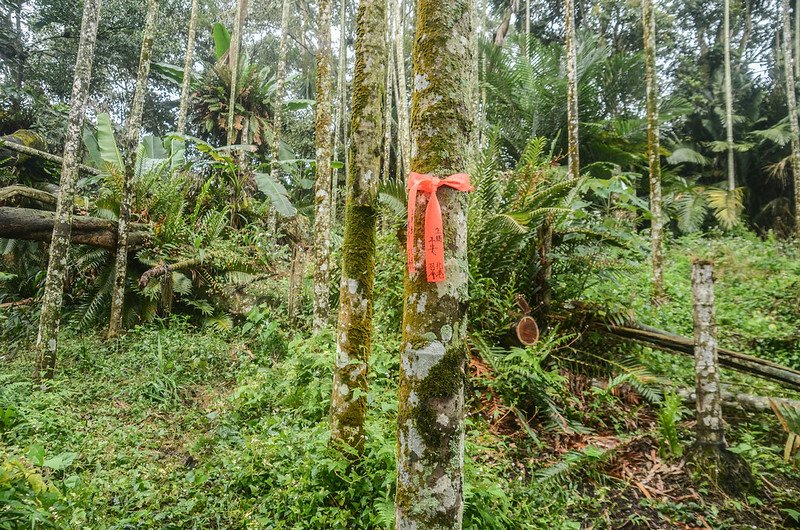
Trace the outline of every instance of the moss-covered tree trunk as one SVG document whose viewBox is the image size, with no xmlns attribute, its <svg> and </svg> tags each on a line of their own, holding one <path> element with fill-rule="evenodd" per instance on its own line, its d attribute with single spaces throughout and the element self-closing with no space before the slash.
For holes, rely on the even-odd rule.
<svg viewBox="0 0 800 530">
<path fill-rule="evenodd" d="M 467 285 L 469 276 L 467 256 L 467 193 L 442 186 L 437 193 L 442 216 L 445 281 L 429 284 L 426 274 L 424 226 L 429 193 L 417 194 L 416 215 L 408 220 L 414 227 L 413 271 L 408 274 L 406 282 L 399 389 L 396 524 L 398 530 L 421 529 L 431 530 L 460 529 L 463 515 L 464 390 L 467 357 L 466 338 Z M 419 0 L 413 62 L 414 91 L 412 97 L 412 172 L 444 177 L 467 170 L 473 116 L 470 112 L 469 92 L 457 81 L 469 79 L 472 63 L 472 4 L 464 0 Z"/>
<path fill-rule="evenodd" d="M 108 337 L 113 338 L 120 334 L 123 328 L 124 301 L 126 289 L 125 285 L 127 273 L 129 220 L 132 203 L 132 183 L 135 173 L 136 155 L 147 87 L 158 19 L 159 0 L 148 0 L 146 19 L 143 35 L 135 92 L 129 116 L 126 124 L 125 153 L 125 165 L 118 224 L 117 252 L 115 259 L 115 272 L 111 303 Z"/>
<path fill-rule="evenodd" d="M 575 11 L 574 0 L 565 0 L 566 56 L 567 90 L 567 130 L 568 152 L 568 176 L 575 179 L 580 178 L 578 93 L 577 54 L 576 48 L 577 44 L 575 21 Z"/>
<path fill-rule="evenodd" d="M 78 174 L 78 161 L 80 157 L 82 131 L 91 76 L 92 64 L 100 15 L 101 0 L 84 0 L 81 33 L 75 68 L 69 116 L 67 126 L 55 221 L 53 226 L 45 288 L 41 306 L 40 321 L 36 346 L 36 359 L 35 378 L 53 378 L 57 357 L 57 343 L 64 289 L 66 282 L 68 254 L 69 250 L 76 179 Z"/>
<path fill-rule="evenodd" d="M 692 270 L 693 314 L 694 329 L 696 392 L 696 434 L 698 444 L 702 446 L 724 446 L 725 442 L 721 403 L 721 392 L 716 333 L 713 267 L 712 263 L 701 260 L 694 260 Z"/>
<path fill-rule="evenodd" d="M 653 284 L 653 296 L 656 301 L 664 297 L 663 269 L 664 235 L 662 205 L 660 147 L 658 108 L 658 94 L 656 60 L 656 21 L 655 12 L 652 0 L 642 0 L 643 18 L 644 54 L 646 76 L 646 107 L 648 127 L 648 146 L 650 197 L 650 207 L 652 216 L 651 229 L 651 253 Z"/>
<path fill-rule="evenodd" d="M 319 0 L 318 5 L 316 105 L 316 159 L 314 248 L 315 262 L 314 285 L 313 327 L 316 332 L 328 326 L 330 308 L 329 297 L 331 232 L 331 173 L 332 151 L 332 86 L 331 69 L 333 60 L 331 42 L 331 0 Z"/>
<path fill-rule="evenodd" d="M 384 115 L 384 139 L 382 177 L 383 182 L 388 182 L 390 174 L 391 160 L 393 104 L 393 95 L 394 75 L 393 77 L 394 63 L 393 48 L 391 24 L 392 22 L 390 17 L 393 12 L 393 4 L 398 0 L 387 0 L 387 27 L 389 35 L 387 46 L 385 98 Z"/>
<path fill-rule="evenodd" d="M 333 444 L 350 446 L 360 452 L 364 446 L 368 363 L 371 347 L 376 236 L 377 192 L 381 168 L 382 108 L 385 77 L 386 41 L 385 0 L 361 0 L 358 10 L 356 32 L 350 146 L 350 168 L 347 178 L 344 237 L 342 251 L 342 270 L 336 353 L 330 420 Z"/>
<path fill-rule="evenodd" d="M 273 179 L 277 179 L 279 175 L 279 167 L 280 145 L 283 123 L 283 102 L 285 95 L 286 59 L 288 44 L 288 29 L 292 4 L 291 0 L 283 0 L 282 7 L 278 60 L 276 70 L 275 97 L 273 120 L 273 141 L 271 147 L 272 160 L 271 165 L 271 175 Z"/>
<path fill-rule="evenodd" d="M 731 62 L 731 45 L 730 22 L 730 0 L 725 0 L 724 5 L 723 30 L 724 66 L 724 82 L 726 113 L 726 127 L 727 161 L 728 189 L 732 191 L 736 188 L 735 179 L 734 142 L 733 117 L 733 102 L 732 85 Z"/>
<path fill-rule="evenodd" d="M 235 111 L 236 103 L 238 96 L 238 83 L 240 56 L 241 47 L 243 39 L 243 33 L 244 23 L 246 16 L 248 4 L 247 0 L 237 0 L 237 5 L 235 13 L 233 29 L 231 37 L 229 52 L 230 87 L 228 112 L 227 121 L 227 144 L 232 145 L 236 143 Z"/>
<path fill-rule="evenodd" d="M 196 35 L 196 30 L 198 11 L 198 0 L 192 0 L 188 32 L 184 67 L 177 128 L 178 134 L 184 134 L 186 129 L 186 124 L 191 96 L 191 79 L 194 61 L 194 50 Z"/>
<path fill-rule="evenodd" d="M 787 103 L 791 133 L 791 161 L 794 183 L 794 192 L 795 232 L 800 235 L 800 128 L 798 121 L 795 78 L 793 74 L 795 59 L 792 55 L 789 4 L 788 0 L 782 0 L 783 22 L 785 69 L 785 75 L 787 98 Z"/>
<path fill-rule="evenodd" d="M 404 46 L 405 32 L 404 11 L 404 0 L 393 0 L 393 16 L 395 31 L 393 41 L 394 45 L 396 70 L 395 74 L 398 88 L 396 101 L 398 132 L 398 151 L 401 161 L 401 170 L 404 175 L 410 167 L 411 153 L 409 115 L 405 64 L 406 60 Z"/>
</svg>

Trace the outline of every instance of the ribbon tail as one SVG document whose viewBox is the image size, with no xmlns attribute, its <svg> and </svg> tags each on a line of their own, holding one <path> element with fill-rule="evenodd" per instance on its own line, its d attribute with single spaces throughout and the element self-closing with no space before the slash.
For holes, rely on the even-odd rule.
<svg viewBox="0 0 800 530">
<path fill-rule="evenodd" d="M 426 211 L 425 226 L 425 248 L 427 280 L 430 282 L 440 282 L 445 280 L 444 239 L 441 210 L 437 195 L 435 188 L 430 196 Z"/>
</svg>

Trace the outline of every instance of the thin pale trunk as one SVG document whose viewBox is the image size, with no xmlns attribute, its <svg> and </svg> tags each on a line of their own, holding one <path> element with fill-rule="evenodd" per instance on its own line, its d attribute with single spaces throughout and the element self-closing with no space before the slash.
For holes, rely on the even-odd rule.
<svg viewBox="0 0 800 530">
<path fill-rule="evenodd" d="M 382 182 L 388 182 L 390 174 L 392 131 L 393 99 L 393 86 L 394 82 L 393 75 L 394 66 L 392 40 L 391 21 L 388 16 L 393 12 L 393 2 L 397 3 L 397 0 L 388 0 L 387 13 L 387 27 L 388 31 L 387 48 L 387 60 L 385 94 L 384 121 L 384 147 L 382 177 Z"/>
<path fill-rule="evenodd" d="M 331 229 L 331 173 L 333 124 L 332 119 L 332 77 L 331 70 L 333 60 L 331 42 L 331 0 L 319 0 L 318 4 L 317 55 L 316 124 L 316 171 L 315 194 L 315 243 L 314 247 L 315 259 L 313 329 L 319 331 L 327 327 L 329 320 L 330 305 L 329 300 L 330 267 Z"/>
<path fill-rule="evenodd" d="M 404 42 L 405 34 L 404 10 L 400 9 L 404 6 L 404 0 L 394 0 L 394 13 L 393 17 L 396 27 L 394 42 L 395 54 L 396 77 L 398 89 L 397 101 L 396 105 L 397 111 L 398 135 L 398 153 L 402 156 L 403 180 L 409 170 L 411 158 L 410 125 L 406 78 Z"/>
<path fill-rule="evenodd" d="M 247 11 L 247 0 L 238 0 L 236 10 L 233 30 L 230 43 L 229 56 L 230 83 L 229 104 L 227 122 L 227 144 L 232 145 L 236 143 L 236 130 L 235 126 L 236 106 L 236 102 L 238 98 L 238 83 L 240 56 L 242 41 L 243 26 Z"/>
<path fill-rule="evenodd" d="M 125 284 L 127 274 L 129 221 L 132 204 L 132 185 L 135 174 L 136 156 L 144 106 L 157 26 L 159 4 L 158 0 L 148 0 L 147 12 L 134 97 L 126 125 L 127 135 L 125 142 L 125 168 L 119 212 L 117 250 L 115 261 L 115 274 L 111 302 L 111 308 L 108 332 L 108 338 L 115 338 L 123 329 L 124 300 L 126 288 Z"/>
<path fill-rule="evenodd" d="M 720 376 L 717 347 L 714 291 L 713 265 L 708 261 L 695 260 L 692 269 L 693 315 L 694 327 L 696 391 L 696 413 L 697 417 L 696 430 L 697 441 L 700 446 L 725 447 L 724 426 L 722 415 Z"/>
<path fill-rule="evenodd" d="M 794 71 L 796 79 L 800 79 L 800 8 L 800 3 L 796 2 L 794 10 L 794 50 L 795 66 Z"/>
<path fill-rule="evenodd" d="M 794 60 L 791 47 L 791 37 L 789 7 L 789 0 L 783 0 L 783 22 L 785 70 L 788 112 L 791 131 L 791 160 L 794 182 L 795 232 L 800 235 L 800 127 L 798 123 L 798 118 L 794 75 Z"/>
<path fill-rule="evenodd" d="M 663 298 L 664 293 L 663 276 L 663 226 L 659 127 L 658 106 L 658 95 L 656 61 L 656 23 L 655 12 L 652 0 L 643 0 L 644 55 L 646 75 L 646 86 L 647 98 L 646 105 L 648 128 L 648 147 L 650 194 L 650 207 L 652 216 L 651 229 L 653 288 L 654 301 Z"/>
<path fill-rule="evenodd" d="M 342 248 L 342 269 L 337 337 L 337 349 L 330 416 L 331 436 L 334 445 L 350 446 L 360 453 L 364 448 L 368 364 L 371 348 L 374 279 L 375 273 L 377 202 L 378 183 L 381 167 L 382 107 L 385 86 L 386 64 L 385 0 L 361 0 L 358 10 L 356 34 L 350 145 L 351 155 L 351 167 L 348 173 L 344 236 Z"/>
<path fill-rule="evenodd" d="M 81 139 L 90 82 L 93 57 L 100 14 L 100 0 L 85 0 L 83 8 L 81 34 L 76 61 L 69 116 L 67 126 L 55 221 L 53 227 L 44 295 L 41 304 L 40 322 L 36 346 L 36 361 L 35 378 L 51 379 L 54 374 L 57 356 L 57 343 L 64 289 L 66 282 L 68 253 L 70 245 L 75 188 L 78 171 L 78 162 L 81 151 Z"/>
<path fill-rule="evenodd" d="M 567 82 L 567 130 L 568 152 L 568 174 L 570 178 L 580 178 L 578 94 L 577 62 L 575 16 L 574 0 L 566 0 L 565 4 L 566 10 L 566 60 Z"/>
<path fill-rule="evenodd" d="M 282 9 L 278 61 L 276 71 L 275 99 L 273 121 L 273 140 L 271 148 L 272 157 L 271 168 L 271 174 L 272 178 L 277 180 L 279 176 L 279 168 L 280 146 L 283 123 L 283 106 L 285 94 L 286 62 L 288 43 L 288 36 L 291 7 L 291 0 L 283 0 Z"/>
<path fill-rule="evenodd" d="M 441 186 L 437 194 L 442 217 L 445 281 L 430 284 L 426 277 L 424 225 L 429 194 L 417 194 L 416 215 L 408 220 L 414 227 L 413 271 L 406 276 L 404 315 L 399 387 L 396 522 L 397 530 L 424 529 L 461 529 L 463 515 L 464 403 L 467 352 L 466 337 L 467 284 L 469 275 L 466 226 L 468 193 Z M 413 62 L 414 92 L 412 98 L 412 172 L 443 178 L 467 170 L 472 122 L 468 92 L 454 80 L 468 79 L 472 65 L 472 3 L 465 0 L 419 0 Z"/>
<path fill-rule="evenodd" d="M 196 35 L 196 29 L 198 9 L 198 0 L 192 0 L 184 67 L 179 109 L 177 131 L 180 135 L 185 133 L 189 106 L 191 95 L 190 91 L 194 57 L 194 50 Z"/>
<path fill-rule="evenodd" d="M 337 93 L 338 107 L 334 137 L 334 156 L 339 160 L 339 149 L 338 145 L 341 135 L 341 145 L 344 155 L 341 160 L 346 159 L 347 143 L 346 115 L 347 99 L 346 70 L 346 55 L 347 51 L 346 42 L 347 27 L 346 22 L 346 0 L 342 0 L 340 8 L 339 48 L 336 95 Z M 331 215 L 332 223 L 336 224 L 338 204 L 339 172 L 338 168 L 333 171 L 331 191 Z"/>
<path fill-rule="evenodd" d="M 724 5 L 723 42 L 724 40 L 724 71 L 725 79 L 724 83 L 726 110 L 726 131 L 727 153 L 728 187 L 731 191 L 735 189 L 734 141 L 733 118 L 733 102 L 732 85 L 731 62 L 730 8 L 730 0 L 725 0 Z"/>
</svg>

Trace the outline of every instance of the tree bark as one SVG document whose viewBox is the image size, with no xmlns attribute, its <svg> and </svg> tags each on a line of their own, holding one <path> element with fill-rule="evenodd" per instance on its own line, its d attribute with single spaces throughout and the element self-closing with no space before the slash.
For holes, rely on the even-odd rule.
<svg viewBox="0 0 800 530">
<path fill-rule="evenodd" d="M 52 242 L 55 228 L 59 227 L 56 221 L 58 213 L 27 208 L 7 207 L 0 207 L 0 238 L 15 239 L 45 242 Z M 104 219 L 80 216 L 72 216 L 68 242 L 74 244 L 84 244 L 111 250 L 116 249 L 117 237 L 117 223 L 113 221 Z M 151 235 L 143 225 L 133 225 L 134 230 L 129 234 L 129 247 L 134 248 L 140 248 L 147 245 L 151 239 Z"/>
<path fill-rule="evenodd" d="M 776 397 L 767 397 L 727 391 L 723 390 L 721 393 L 721 404 L 724 409 L 728 409 L 734 411 L 743 411 L 761 413 L 772 413 L 772 408 L 769 402 L 774 402 L 779 405 L 794 408 L 800 408 L 800 401 Z M 675 388 L 676 394 L 681 397 L 683 403 L 695 405 L 697 398 L 695 389 L 687 388 Z"/>
<path fill-rule="evenodd" d="M 331 173 L 333 124 L 332 119 L 332 86 L 331 69 L 333 60 L 331 41 L 331 0 L 319 0 L 318 6 L 316 106 L 316 159 L 314 249 L 315 259 L 314 288 L 313 328 L 316 333 L 328 326 L 330 309 L 329 297 L 331 236 Z"/>
<path fill-rule="evenodd" d="M 724 80 L 726 112 L 726 129 L 728 184 L 729 191 L 733 191 L 736 187 L 735 178 L 734 144 L 733 121 L 733 105 L 731 63 L 731 45 L 730 22 L 730 0 L 725 0 L 724 5 L 724 10 L 723 37 L 725 82 Z"/>
<path fill-rule="evenodd" d="M 338 107 L 334 135 L 334 155 L 338 161 L 339 151 L 339 144 L 340 136 L 343 155 L 342 162 L 347 158 L 347 133 L 345 116 L 346 116 L 347 99 L 346 66 L 347 47 L 346 42 L 347 29 L 346 20 L 346 0 L 341 0 L 340 9 L 339 50 L 337 76 L 337 86 L 336 90 Z M 337 218 L 339 179 L 339 169 L 335 168 L 333 172 L 331 186 L 331 222 L 335 225 Z"/>
<path fill-rule="evenodd" d="M 16 198 L 24 198 L 51 206 L 57 206 L 57 197 L 49 192 L 24 186 L 16 185 L 0 188 L 0 204 L 2 204 Z"/>
<path fill-rule="evenodd" d="M 347 181 L 339 315 L 337 331 L 337 347 L 330 417 L 331 435 L 334 445 L 350 446 L 360 453 L 363 449 L 365 438 L 366 397 L 368 386 L 368 363 L 371 347 L 376 244 L 377 196 L 381 165 L 382 107 L 385 85 L 386 51 L 385 0 L 360 0 L 358 11 L 355 49 L 350 148 L 351 163 Z"/>
<path fill-rule="evenodd" d="M 565 0 L 566 18 L 566 61 L 567 83 L 567 129 L 568 151 L 568 177 L 576 179 L 580 177 L 579 142 L 578 84 L 577 63 L 575 16 L 574 0 Z"/>
<path fill-rule="evenodd" d="M 643 14 L 644 56 L 646 75 L 646 86 L 647 98 L 646 105 L 648 128 L 648 147 L 651 221 L 651 253 L 653 281 L 653 300 L 661 300 L 664 295 L 663 269 L 664 235 L 662 205 L 660 149 L 658 106 L 658 95 L 656 61 L 656 21 L 655 12 L 652 0 L 643 0 L 642 5 Z"/>
<path fill-rule="evenodd" d="M 67 264 L 72 224 L 72 213 L 83 126 L 90 82 L 92 65 L 100 14 L 101 0 L 85 0 L 82 17 L 81 34 L 78 48 L 63 158 L 57 207 L 52 232 L 47 275 L 40 316 L 40 321 L 36 345 L 36 366 L 34 378 L 52 379 L 55 370 L 57 355 L 57 343 L 64 287 L 66 282 Z"/>
<path fill-rule="evenodd" d="M 787 97 L 787 103 L 791 133 L 791 159 L 794 187 L 795 231 L 800 235 L 800 125 L 798 125 L 798 118 L 795 86 L 794 69 L 795 59 L 792 54 L 789 4 L 788 0 L 782 0 L 783 16 L 784 49 L 785 65 L 785 74 Z"/>
<path fill-rule="evenodd" d="M 282 9 L 278 61 L 276 69 L 276 78 L 273 121 L 273 138 L 271 148 L 271 155 L 270 174 L 273 180 L 278 181 L 280 177 L 280 148 L 283 124 L 283 110 L 285 94 L 286 62 L 289 26 L 292 4 L 291 0 L 282 0 Z M 268 225 L 270 233 L 276 234 L 277 214 L 275 209 L 270 208 Z"/>
<path fill-rule="evenodd" d="M 423 529 L 461 529 L 463 515 L 464 395 L 466 357 L 466 312 L 468 304 L 467 215 L 468 198 L 466 193 L 443 187 L 437 192 L 442 216 L 446 281 L 429 284 L 425 273 L 424 230 L 427 193 L 417 195 L 416 215 L 407 221 L 414 224 L 414 270 L 406 278 L 399 392 L 396 517 L 396 530 Z M 412 97 L 412 157 L 410 171 L 444 177 L 465 171 L 467 166 L 473 117 L 470 112 L 469 94 L 455 81 L 468 79 L 472 65 L 472 3 L 465 0 L 419 0 L 413 62 L 414 91 Z"/>
<path fill-rule="evenodd" d="M 159 0 L 148 0 L 146 20 L 143 36 L 135 93 L 127 123 L 126 156 L 123 185 L 118 224 L 118 242 L 115 265 L 114 287 L 112 293 L 108 338 L 115 338 L 122 330 L 128 255 L 128 226 L 132 205 L 132 186 L 135 175 L 136 155 L 148 82 L 158 20 Z"/>
<path fill-rule="evenodd" d="M 237 4 L 229 52 L 230 87 L 228 117 L 227 124 L 227 145 L 234 145 L 236 142 L 235 115 L 236 109 L 236 102 L 238 98 L 238 82 L 240 55 L 242 40 L 242 33 L 247 11 L 247 0 L 237 0 Z"/>
<path fill-rule="evenodd" d="M 184 67 L 177 128 L 178 134 L 185 134 L 189 105 L 191 98 L 191 79 L 194 61 L 194 50 L 196 35 L 196 28 L 198 12 L 198 0 L 192 0 L 188 32 Z"/>
<path fill-rule="evenodd" d="M 695 260 L 692 270 L 695 371 L 696 381 L 696 433 L 697 441 L 700 446 L 712 446 L 725 447 L 724 426 L 722 417 L 720 375 L 717 348 L 713 269 L 711 262 Z"/>
<path fill-rule="evenodd" d="M 393 18 L 395 26 L 394 44 L 395 56 L 394 66 L 397 68 L 395 73 L 398 90 L 396 101 L 398 132 L 398 153 L 401 159 L 402 176 L 397 177 L 404 179 L 410 165 L 411 157 L 409 114 L 407 94 L 404 41 L 405 37 L 405 26 L 402 8 L 405 0 L 393 0 Z"/>
<path fill-rule="evenodd" d="M 392 21 L 391 16 L 395 10 L 393 6 L 400 0 L 387 0 L 386 20 L 388 36 L 387 47 L 385 96 L 384 117 L 384 138 L 383 161 L 381 176 L 383 182 L 388 182 L 390 173 L 391 157 L 393 102 L 393 90 L 394 82 L 393 73 L 394 67 L 393 50 L 393 40 Z M 399 151 L 396 155 L 400 156 Z"/>
</svg>

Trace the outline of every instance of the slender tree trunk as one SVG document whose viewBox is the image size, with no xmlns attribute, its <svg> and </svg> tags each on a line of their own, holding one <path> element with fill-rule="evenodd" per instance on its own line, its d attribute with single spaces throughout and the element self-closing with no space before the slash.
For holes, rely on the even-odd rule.
<svg viewBox="0 0 800 530">
<path fill-rule="evenodd" d="M 314 304 L 313 325 L 314 331 L 319 331 L 328 326 L 330 309 L 329 298 L 331 229 L 331 172 L 333 123 L 332 122 L 332 83 L 331 70 L 333 58 L 331 44 L 331 0 L 318 0 L 318 24 L 317 39 L 318 43 L 317 62 L 316 117 L 316 172 L 315 195 L 315 243 Z"/>
<path fill-rule="evenodd" d="M 726 122 L 727 160 L 728 168 L 728 188 L 732 191 L 736 188 L 735 177 L 734 144 L 733 114 L 732 76 L 731 71 L 731 46 L 730 23 L 730 0 L 725 0 L 724 5 L 724 20 L 723 29 L 725 82 Z"/>
<path fill-rule="evenodd" d="M 656 21 L 655 12 L 652 0 L 642 0 L 643 16 L 644 42 L 644 54 L 646 77 L 648 136 L 648 148 L 650 191 L 650 206 L 652 217 L 651 232 L 652 254 L 653 292 L 654 301 L 663 298 L 664 293 L 663 272 L 663 224 L 661 182 L 660 148 L 658 106 L 658 95 L 656 61 Z"/>
<path fill-rule="evenodd" d="M 795 24 L 794 31 L 794 51 L 795 67 L 794 71 L 796 79 L 800 79 L 800 3 L 796 2 L 794 10 L 794 20 Z"/>
<path fill-rule="evenodd" d="M 695 259 L 692 270 L 693 309 L 695 351 L 696 401 L 696 412 L 697 416 L 696 431 L 697 441 L 700 446 L 725 447 L 725 442 L 721 403 L 721 392 L 716 333 L 713 268 L 710 262 Z"/>
<path fill-rule="evenodd" d="M 416 215 L 408 220 L 414 226 L 414 271 L 408 274 L 406 282 L 399 393 L 396 515 L 396 528 L 400 530 L 421 529 L 460 529 L 463 517 L 464 399 L 466 358 L 466 323 L 468 270 L 466 225 L 468 197 L 466 193 L 442 186 L 437 194 L 443 221 L 443 238 L 445 281 L 430 284 L 426 277 L 424 228 L 429 194 L 417 194 Z M 472 64 L 472 3 L 465 0 L 419 0 L 413 62 L 414 93 L 412 99 L 412 172 L 444 177 L 465 171 L 468 163 L 471 130 L 473 126 L 468 93 L 455 80 L 468 79 Z"/>
<path fill-rule="evenodd" d="M 789 4 L 789 0 L 783 0 L 782 4 L 783 10 L 784 56 L 785 62 L 787 102 L 791 132 L 791 147 L 792 151 L 791 160 L 794 183 L 795 231 L 800 236 L 800 127 L 798 123 L 798 118 L 794 76 L 793 76 L 795 60 L 792 55 Z"/>
<path fill-rule="evenodd" d="M 352 161 L 347 181 L 339 315 L 337 334 L 337 348 L 330 418 L 332 442 L 336 445 L 347 445 L 361 452 L 364 446 L 368 365 L 371 346 L 375 260 L 378 185 L 381 167 L 382 107 L 385 86 L 386 64 L 385 0 L 361 0 L 358 9 L 353 87 L 350 148 Z"/>
<path fill-rule="evenodd" d="M 393 3 L 398 0 L 388 0 L 387 12 L 387 29 L 388 33 L 387 46 L 386 74 L 384 120 L 384 147 L 383 158 L 382 181 L 389 182 L 391 162 L 392 125 L 393 109 L 393 101 L 392 97 L 393 93 L 394 78 L 393 73 L 394 67 L 392 30 L 390 17 L 393 12 Z"/>
<path fill-rule="evenodd" d="M 395 54 L 396 77 L 398 89 L 398 95 L 396 104 L 398 129 L 398 153 L 402 156 L 403 178 L 409 169 L 411 160 L 410 124 L 407 94 L 404 42 L 405 38 L 404 5 L 404 0 L 394 0 L 393 7 L 394 13 L 393 17 L 396 27 L 394 42 Z"/>
<path fill-rule="evenodd" d="M 271 175 L 273 179 L 277 179 L 279 175 L 279 170 L 280 144 L 282 131 L 283 113 L 283 107 L 285 94 L 286 60 L 288 44 L 288 36 L 291 8 L 292 3 L 291 0 L 283 0 L 282 7 L 278 62 L 276 70 L 276 77 L 275 98 L 273 122 L 273 133 L 272 152 Z"/>
<path fill-rule="evenodd" d="M 178 119 L 177 131 L 180 135 L 185 133 L 189 105 L 191 97 L 191 79 L 194 61 L 194 50 L 196 34 L 196 28 L 198 12 L 198 0 L 192 0 L 184 67 Z"/>
<path fill-rule="evenodd" d="M 100 15 L 101 0 L 84 0 L 81 33 L 76 62 L 69 115 L 66 134 L 55 222 L 53 226 L 45 288 L 41 306 L 40 321 L 36 346 L 36 361 L 35 378 L 51 379 L 54 374 L 57 356 L 57 343 L 64 287 L 66 283 L 68 251 L 69 252 L 75 189 L 81 146 L 82 131 L 91 76 L 92 64 Z"/>
<path fill-rule="evenodd" d="M 346 17 L 346 0 L 341 0 L 340 11 L 339 48 L 337 79 L 337 87 L 336 91 L 338 103 L 338 109 L 336 121 L 336 128 L 334 134 L 334 156 L 338 159 L 340 134 L 341 136 L 341 144 L 344 155 L 341 160 L 345 160 L 347 155 L 347 137 L 346 120 L 347 96 L 346 73 L 346 56 L 347 52 L 346 39 L 347 32 Z M 338 204 L 339 172 L 338 168 L 333 171 L 331 191 L 331 215 L 332 223 L 336 224 Z"/>
<path fill-rule="evenodd" d="M 566 59 L 567 81 L 567 128 L 568 150 L 568 174 L 570 178 L 580 178 L 579 145 L 578 85 L 577 71 L 575 13 L 574 0 L 566 0 L 565 4 L 566 12 Z"/>
<path fill-rule="evenodd" d="M 118 224 L 118 242 L 115 260 L 115 275 L 108 332 L 108 338 L 115 338 L 123 330 L 123 320 L 126 276 L 127 274 L 129 221 L 132 204 L 132 186 L 135 173 L 136 155 L 147 87 L 158 19 L 159 0 L 148 0 L 147 11 L 135 91 L 129 117 L 126 124 L 127 136 L 125 140 L 125 163 L 123 185 Z"/>
<path fill-rule="evenodd" d="M 247 7 L 247 0 L 237 0 L 237 5 L 229 52 L 229 68 L 231 77 L 230 84 L 229 104 L 227 126 L 227 144 L 232 145 L 236 143 L 235 114 L 236 116 L 236 102 L 238 98 L 238 83 L 240 54 L 242 42 L 244 21 L 246 19 Z"/>
</svg>

